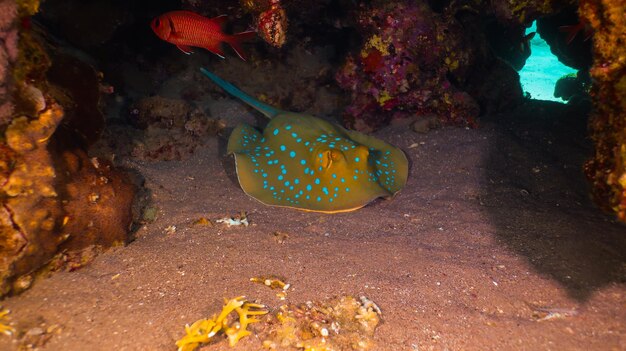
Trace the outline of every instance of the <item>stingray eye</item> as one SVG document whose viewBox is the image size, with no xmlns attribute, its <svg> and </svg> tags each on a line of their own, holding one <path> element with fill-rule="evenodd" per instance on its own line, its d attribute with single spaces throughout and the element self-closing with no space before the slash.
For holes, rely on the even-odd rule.
<svg viewBox="0 0 626 351">
<path fill-rule="evenodd" d="M 324 152 L 323 155 L 322 163 L 322 167 L 326 169 L 332 166 L 332 163 L 340 160 L 342 155 L 340 151 L 335 149 L 331 149 Z"/>
<path fill-rule="evenodd" d="M 342 156 L 342 155 L 341 151 L 334 149 L 333 149 L 329 151 L 329 156 L 331 160 L 331 162 L 336 162 L 340 160 Z"/>
</svg>

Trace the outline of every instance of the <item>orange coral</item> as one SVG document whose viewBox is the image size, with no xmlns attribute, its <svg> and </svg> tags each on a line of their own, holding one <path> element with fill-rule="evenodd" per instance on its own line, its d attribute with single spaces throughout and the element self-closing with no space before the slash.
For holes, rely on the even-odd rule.
<svg viewBox="0 0 626 351">
<path fill-rule="evenodd" d="M 11 290 L 19 290 L 29 286 L 31 279 L 28 275 L 33 269 L 42 265 L 54 255 L 57 246 L 63 239 L 57 232 L 57 220 L 62 217 L 62 207 L 55 188 L 56 176 L 53 161 L 47 149 L 48 141 L 63 117 L 62 111 L 58 105 L 53 105 L 42 113 L 38 119 L 30 120 L 25 117 L 16 118 L 9 126 L 5 134 L 7 146 L 15 157 L 11 159 L 10 173 L 0 188 L 0 198 L 3 198 L 0 209 L 0 254 L 3 264 L 0 268 L 0 296 Z M 20 275 L 25 277 L 21 279 L 13 280 Z"/>
<path fill-rule="evenodd" d="M 579 14 L 592 26 L 594 32 L 593 43 L 594 61 L 590 74 L 594 81 L 591 93 L 594 105 L 590 127 L 595 147 L 595 155 L 585 166 L 585 171 L 593 186 L 592 193 L 597 204 L 607 211 L 615 213 L 620 220 L 626 222 L 626 48 L 623 44 L 623 40 L 626 36 L 626 18 L 624 14 L 625 0 L 588 0 L 580 2 Z"/>
</svg>

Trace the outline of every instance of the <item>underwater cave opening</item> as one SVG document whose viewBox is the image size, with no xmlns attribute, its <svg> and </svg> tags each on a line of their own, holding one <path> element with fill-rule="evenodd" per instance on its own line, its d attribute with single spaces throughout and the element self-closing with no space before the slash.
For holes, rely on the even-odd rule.
<svg viewBox="0 0 626 351">
<path fill-rule="evenodd" d="M 520 76 L 520 81 L 524 93 L 529 94 L 530 98 L 538 100 L 547 100 L 551 101 L 564 102 L 563 98 L 555 96 L 555 87 L 558 80 L 564 76 L 569 75 L 576 75 L 578 71 L 560 62 L 556 56 L 551 52 L 550 47 L 547 42 L 538 35 L 535 35 L 530 41 L 531 55 L 527 60 L 522 69 L 518 72 Z M 537 32 L 536 21 L 526 30 L 526 35 L 533 32 Z"/>
</svg>

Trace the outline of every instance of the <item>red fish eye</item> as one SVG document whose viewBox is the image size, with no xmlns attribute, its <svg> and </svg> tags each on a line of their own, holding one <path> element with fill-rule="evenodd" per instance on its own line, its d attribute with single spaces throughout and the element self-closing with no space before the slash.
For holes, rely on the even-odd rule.
<svg viewBox="0 0 626 351">
<path fill-rule="evenodd" d="M 160 27 L 161 23 L 159 19 L 158 18 L 154 20 L 154 23 L 155 27 Z"/>
</svg>

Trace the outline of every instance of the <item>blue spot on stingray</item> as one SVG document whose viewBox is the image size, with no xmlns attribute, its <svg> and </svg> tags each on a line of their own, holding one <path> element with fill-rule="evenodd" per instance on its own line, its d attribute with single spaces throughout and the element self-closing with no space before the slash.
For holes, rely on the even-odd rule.
<svg viewBox="0 0 626 351">
<path fill-rule="evenodd" d="M 358 162 L 360 161 L 360 158 L 359 157 L 355 157 L 355 162 L 359 163 Z"/>
<path fill-rule="evenodd" d="M 293 127 L 290 125 L 286 125 L 285 128 L 287 130 L 289 130 Z"/>
<path fill-rule="evenodd" d="M 296 152 L 295 151 L 291 151 L 289 155 L 291 156 L 289 157 L 295 158 L 296 154 Z"/>
<path fill-rule="evenodd" d="M 346 181 L 344 180 L 346 179 L 342 178 L 339 180 L 343 183 Z"/>
<path fill-rule="evenodd" d="M 281 151 L 285 151 L 286 149 L 287 148 L 283 145 L 280 145 L 280 149 Z"/>
<path fill-rule="evenodd" d="M 348 188 L 347 186 L 345 189 L 346 192 L 349 192 L 350 190 L 349 186 Z"/>
<path fill-rule="evenodd" d="M 319 178 L 315 178 L 314 183 L 317 185 L 321 184 L 320 183 L 320 179 Z"/>
<path fill-rule="evenodd" d="M 291 134 L 293 138 L 297 138 L 297 136 L 298 136 L 295 132 Z"/>
<path fill-rule="evenodd" d="M 285 181 L 284 185 L 287 186 L 289 186 L 290 182 L 289 181 Z"/>
<path fill-rule="evenodd" d="M 287 174 L 287 173 L 286 169 L 282 169 L 281 172 L 283 174 Z"/>
<path fill-rule="evenodd" d="M 319 202 L 321 201 L 321 197 L 318 196 L 316 200 Z"/>
<path fill-rule="evenodd" d="M 310 170 L 307 166 L 307 168 L 305 168 L 304 173 L 307 174 L 311 171 Z"/>
<path fill-rule="evenodd" d="M 300 164 L 305 165 L 306 164 L 306 160 L 302 159 L 300 162 Z"/>
<path fill-rule="evenodd" d="M 327 187 L 323 187 L 322 190 L 324 194 L 328 195 L 329 192 L 328 191 Z"/>
<path fill-rule="evenodd" d="M 275 130 L 274 128 L 273 134 L 276 135 L 279 133 L 279 129 L 277 127 Z"/>
<path fill-rule="evenodd" d="M 280 175 L 276 178 L 279 180 L 283 180 L 284 179 L 283 175 Z"/>
<path fill-rule="evenodd" d="M 299 184 L 300 182 L 298 178 L 295 178 L 294 180 L 294 184 Z"/>
<path fill-rule="evenodd" d="M 309 184 L 306 185 L 306 190 L 309 191 L 313 190 L 312 189 L 312 186 Z"/>
<path fill-rule="evenodd" d="M 333 202 L 333 198 L 329 198 L 329 202 Z"/>
</svg>

